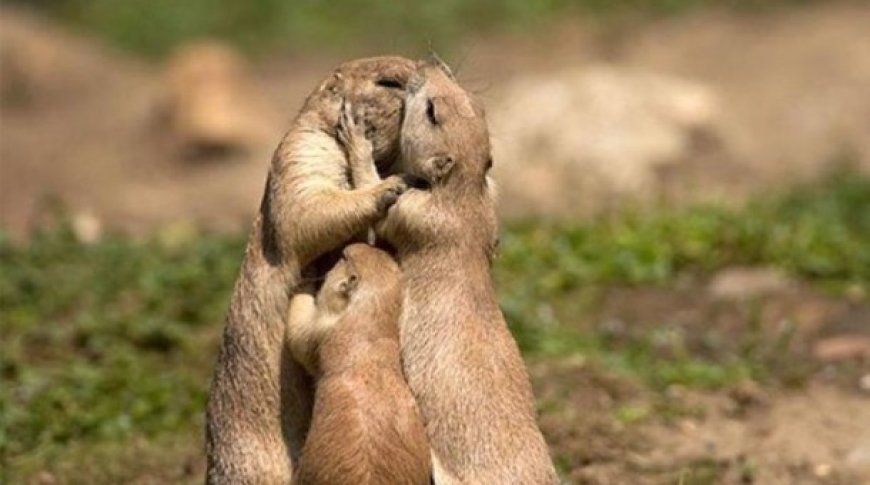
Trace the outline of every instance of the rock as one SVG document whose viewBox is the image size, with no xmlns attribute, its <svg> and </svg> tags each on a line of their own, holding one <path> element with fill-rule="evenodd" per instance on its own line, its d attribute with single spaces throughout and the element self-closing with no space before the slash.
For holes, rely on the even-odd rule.
<svg viewBox="0 0 870 485">
<path fill-rule="evenodd" d="M 53 485 L 59 482 L 58 481 L 57 478 L 51 473 L 47 471 L 40 471 L 34 476 L 33 482 L 39 485 Z"/>
<path fill-rule="evenodd" d="M 769 268 L 728 268 L 721 271 L 714 276 L 708 286 L 708 291 L 713 297 L 721 299 L 738 300 L 754 298 L 768 294 L 782 292 L 794 286 L 792 282 L 785 274 L 778 270 Z"/>
<path fill-rule="evenodd" d="M 813 473 L 816 477 L 821 478 L 826 478 L 830 476 L 834 468 L 829 464 L 825 463 L 816 464 L 813 468 Z"/>
<path fill-rule="evenodd" d="M 582 69 L 522 78 L 509 85 L 499 97 L 504 99 L 504 110 L 491 109 L 496 176 L 506 195 L 505 202 L 517 206 L 526 206 L 529 211 L 549 213 L 591 199 L 593 195 L 641 195 L 655 193 L 658 170 L 693 158 L 698 135 L 715 132 L 720 110 L 718 98 L 709 88 L 691 81 L 649 72 L 599 65 Z"/>
<path fill-rule="evenodd" d="M 96 215 L 88 211 L 83 211 L 76 214 L 72 217 L 72 227 L 77 239 L 82 242 L 88 244 L 92 244 L 98 242 L 102 235 L 102 222 Z"/>
<path fill-rule="evenodd" d="M 756 382 L 751 380 L 747 380 L 739 383 L 728 390 L 729 403 L 727 411 L 732 415 L 741 416 L 745 415 L 748 411 L 755 408 L 764 407 L 769 404 L 769 394 Z"/>
<path fill-rule="evenodd" d="M 163 114 L 172 139 L 186 156 L 210 156 L 257 146 L 264 134 L 271 133 L 269 124 L 271 117 L 261 91 L 256 89 L 248 67 L 241 55 L 228 45 L 215 41 L 201 41 L 182 46 L 173 54 L 168 62 L 165 75 L 165 98 L 159 112 Z"/>
<path fill-rule="evenodd" d="M 852 334 L 848 334 L 823 339 L 816 342 L 813 347 L 813 355 L 817 360 L 825 362 L 832 362 L 860 358 L 870 359 L 870 337 L 862 335 Z"/>
<path fill-rule="evenodd" d="M 866 443 L 853 449 L 847 454 L 845 461 L 846 466 L 854 473 L 860 477 L 870 479 L 870 443 Z"/>
<path fill-rule="evenodd" d="M 867 299 L 867 291 L 863 285 L 857 284 L 851 284 L 846 288 L 845 293 L 846 297 L 853 303 L 860 303 Z"/>
</svg>

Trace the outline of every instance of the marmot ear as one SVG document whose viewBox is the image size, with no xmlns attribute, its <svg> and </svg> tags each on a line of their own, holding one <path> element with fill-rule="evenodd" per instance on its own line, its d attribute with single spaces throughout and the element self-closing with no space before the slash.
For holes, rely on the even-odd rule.
<svg viewBox="0 0 870 485">
<path fill-rule="evenodd" d="M 455 165 L 455 160 L 449 155 L 434 157 L 431 162 L 435 180 L 443 180 L 451 171 Z"/>
<path fill-rule="evenodd" d="M 490 243 L 486 249 L 486 253 L 487 259 L 490 265 L 492 265 L 494 261 L 499 255 L 500 243 L 500 236 L 496 235 L 495 239 Z"/>
<path fill-rule="evenodd" d="M 434 50 L 430 47 L 428 55 L 428 63 L 438 68 L 453 81 L 456 81 L 456 79 L 451 68 L 447 64 L 446 62 L 442 60 Z"/>
<path fill-rule="evenodd" d="M 345 297 L 349 297 L 354 291 L 358 285 L 358 277 L 354 274 L 350 274 L 346 279 L 341 282 L 339 286 L 339 290 Z"/>
</svg>

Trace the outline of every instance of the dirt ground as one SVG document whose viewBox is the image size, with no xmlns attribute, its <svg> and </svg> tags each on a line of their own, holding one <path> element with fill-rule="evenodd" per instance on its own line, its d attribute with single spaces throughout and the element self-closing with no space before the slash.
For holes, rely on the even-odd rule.
<svg viewBox="0 0 870 485">
<path fill-rule="evenodd" d="M 851 484 L 870 483 L 870 381 L 870 360 L 849 359 L 847 349 L 833 359 L 819 352 L 843 335 L 853 340 L 870 337 L 870 306 L 866 302 L 838 299 L 796 284 L 747 298 L 717 295 L 715 276 L 711 282 L 684 282 L 672 288 L 612 288 L 604 291 L 598 310 L 576 318 L 577 327 L 607 335 L 610 347 L 618 348 L 639 340 L 679 338 L 690 355 L 732 354 L 754 345 L 755 361 L 765 366 L 769 374 L 764 384 L 748 380 L 729 385 L 724 390 L 708 391 L 673 385 L 655 391 L 617 373 L 607 372 L 587 361 L 574 359 L 534 362 L 531 369 L 541 412 L 542 426 L 557 458 L 570 471 L 568 478 L 576 483 L 690 483 Z M 777 346 L 786 325 L 793 325 L 785 346 Z M 663 355 L 675 350 L 662 344 Z"/>
<path fill-rule="evenodd" d="M 675 391 L 673 398 L 695 415 L 670 419 L 653 419 L 643 423 L 630 425 L 611 417 L 615 403 L 634 402 L 637 410 L 651 405 L 643 395 L 621 387 L 619 382 L 577 364 L 567 363 L 563 367 L 548 365 L 542 369 L 533 369 L 539 382 L 536 390 L 544 406 L 557 395 L 563 408 L 543 413 L 541 424 L 556 456 L 579 456 L 582 464 L 571 471 L 566 478 L 575 483 L 611 484 L 616 483 L 679 483 L 850 484 L 867 483 L 866 466 L 870 412 L 866 397 L 824 384 L 813 384 L 799 391 L 764 393 L 747 404 L 739 388 L 726 393 Z"/>
<path fill-rule="evenodd" d="M 146 234 L 176 224 L 195 224 L 223 232 L 245 228 L 259 201 L 271 150 L 310 89 L 340 58 L 274 57 L 252 67 L 255 89 L 274 110 L 263 114 L 272 130 L 263 137 L 270 141 L 215 159 L 184 159 L 165 133 L 159 115 L 164 92 L 161 66 L 121 55 L 24 14 L 4 10 L 0 23 L 4 36 L 35 36 L 50 59 L 60 59 L 49 68 L 38 66 L 24 93 L 4 85 L 0 139 L 0 224 L 15 237 L 23 237 L 39 220 L 40 208 L 51 198 L 60 198 L 80 220 L 94 220 L 102 230 Z M 560 26 L 541 38 L 514 36 L 472 41 L 458 64 L 461 77 L 496 111 L 510 100 L 498 99 L 500 83 L 529 72 L 542 73 L 603 62 L 663 71 L 702 81 L 716 88 L 732 109 L 723 130 L 733 134 L 732 165 L 720 172 L 690 167 L 670 182 L 675 194 L 691 186 L 695 191 L 718 190 L 735 197 L 814 176 L 845 155 L 867 168 L 870 154 L 870 7 L 855 5 L 817 7 L 750 17 L 716 12 L 623 27 Z M 781 365 L 800 374 L 802 387 L 763 387 L 751 382 L 723 392 L 691 391 L 677 387 L 656 395 L 627 379 L 605 373 L 584 361 L 531 362 L 531 369 L 542 411 L 542 425 L 558 461 L 570 461 L 567 479 L 577 483 L 830 483 L 847 484 L 870 483 L 870 388 L 868 364 L 817 363 L 806 374 L 794 359 Z M 745 307 L 707 299 L 692 291 L 623 289 L 608 293 L 601 314 L 589 320 L 619 322 L 636 330 L 668 320 L 700 340 L 709 328 L 741 327 L 752 319 Z M 801 291 L 788 291 L 765 301 L 761 319 L 773 326 L 791 317 L 802 330 L 803 357 L 811 361 L 815 343 L 840 334 L 870 336 L 868 304 Z M 187 465 L 185 474 L 196 473 L 198 465 Z"/>
</svg>

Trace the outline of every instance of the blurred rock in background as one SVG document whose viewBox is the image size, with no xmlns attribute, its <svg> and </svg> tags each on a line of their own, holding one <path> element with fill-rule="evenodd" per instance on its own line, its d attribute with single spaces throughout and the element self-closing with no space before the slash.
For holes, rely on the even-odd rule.
<svg viewBox="0 0 870 485">
<path fill-rule="evenodd" d="M 174 142 L 184 155 L 195 158 L 248 149 L 267 142 L 263 137 L 269 133 L 269 125 L 276 122 L 272 115 L 271 106 L 264 98 L 262 89 L 258 88 L 245 59 L 230 45 L 216 41 L 201 41 L 182 45 L 168 60 L 165 75 L 165 105 L 160 107 L 164 120 Z"/>
<path fill-rule="evenodd" d="M 582 208 L 593 209 L 602 205 L 598 202 L 622 198 L 647 198 L 661 191 L 660 175 L 665 169 L 687 163 L 712 149 L 725 154 L 718 130 L 721 101 L 710 88 L 699 83 L 662 74 L 607 65 L 594 65 L 554 73 L 524 77 L 512 82 L 497 95 L 504 107 L 493 116 L 493 135 L 498 179 L 502 185 L 506 210 L 516 214 L 523 210 L 539 214 L 576 213 Z"/>
</svg>

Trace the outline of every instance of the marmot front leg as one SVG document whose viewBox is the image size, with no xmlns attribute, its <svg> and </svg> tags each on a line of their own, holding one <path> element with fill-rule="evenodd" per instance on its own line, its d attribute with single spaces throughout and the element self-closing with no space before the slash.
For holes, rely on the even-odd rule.
<svg viewBox="0 0 870 485">
<path fill-rule="evenodd" d="M 403 240 L 410 238 L 419 238 L 432 228 L 433 221 L 430 203 L 432 195 L 429 191 L 412 188 L 404 193 L 398 201 L 388 209 L 386 216 L 375 224 L 375 232 L 378 237 L 396 244 Z"/>
<path fill-rule="evenodd" d="M 322 336 L 316 321 L 317 314 L 316 310 L 315 297 L 309 293 L 298 293 L 290 301 L 286 327 L 286 341 L 293 357 L 313 376 L 318 346 Z"/>
<path fill-rule="evenodd" d="M 364 121 L 355 119 L 350 102 L 343 100 L 337 130 L 337 136 L 346 153 L 351 175 L 353 188 L 362 188 L 376 185 L 381 179 L 376 168 L 373 155 L 373 144 L 366 138 Z"/>
<path fill-rule="evenodd" d="M 283 240 L 293 241 L 293 246 L 287 250 L 295 254 L 301 267 L 304 267 L 322 255 L 344 245 L 356 235 L 361 234 L 385 216 L 387 211 L 399 198 L 408 186 L 401 177 L 392 176 L 371 186 L 352 190 L 346 190 L 330 187 L 321 187 L 311 190 L 303 197 L 288 197 L 287 200 L 297 200 L 296 204 L 283 210 L 277 206 L 271 208 L 275 215 L 274 220 L 279 221 L 279 233 L 286 235 Z"/>
</svg>

